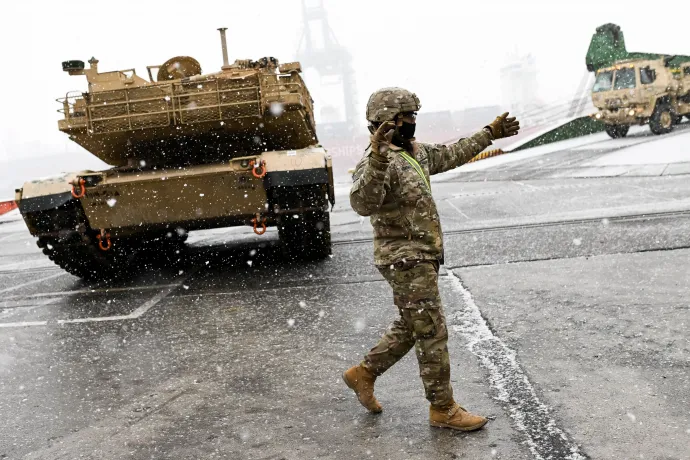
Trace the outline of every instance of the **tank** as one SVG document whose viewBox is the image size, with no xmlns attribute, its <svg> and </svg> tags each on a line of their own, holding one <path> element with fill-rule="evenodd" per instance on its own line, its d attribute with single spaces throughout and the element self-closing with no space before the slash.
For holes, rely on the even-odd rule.
<svg viewBox="0 0 690 460">
<path fill-rule="evenodd" d="M 65 270 L 87 280 L 109 280 L 132 274 L 136 259 L 147 253 L 161 255 L 163 250 L 177 252 L 191 230 L 248 225 L 248 230 L 262 236 L 269 227 L 277 227 L 283 254 L 292 259 L 327 257 L 331 252 L 329 212 L 335 202 L 331 157 L 317 139 L 312 98 L 302 78 L 299 62 L 283 63 L 272 57 L 228 61 L 225 28 L 220 28 L 223 64 L 218 72 L 204 74 L 198 61 L 188 56 L 176 56 L 159 65 L 147 66 L 148 79 L 138 76 L 135 69 L 100 72 L 98 59 L 90 58 L 88 69 L 82 60 L 63 61 L 62 69 L 71 75 L 87 77 L 87 92 L 71 92 L 59 99 L 61 116 L 57 127 L 70 139 L 112 167 L 101 171 L 80 171 L 25 183 L 16 193 L 16 202 L 31 234 L 46 255 Z"/>
</svg>

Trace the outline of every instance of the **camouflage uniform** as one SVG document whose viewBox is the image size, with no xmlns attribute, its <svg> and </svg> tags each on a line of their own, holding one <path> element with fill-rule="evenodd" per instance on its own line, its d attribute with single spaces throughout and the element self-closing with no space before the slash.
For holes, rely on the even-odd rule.
<svg viewBox="0 0 690 460">
<path fill-rule="evenodd" d="M 453 392 L 450 383 L 450 366 L 447 345 L 448 333 L 437 282 L 439 264 L 443 263 L 443 241 L 439 217 L 429 184 L 430 176 L 461 166 L 492 143 L 489 131 L 483 130 L 450 146 L 432 144 L 414 143 L 414 151 L 409 153 L 391 144 L 383 155 L 373 155 L 369 147 L 355 170 L 350 197 L 351 206 L 360 215 L 370 217 L 374 233 L 375 264 L 392 288 L 400 316 L 389 328 L 380 340 L 364 358 L 362 365 L 376 376 L 381 375 L 415 346 L 418 361 L 427 399 L 437 408 L 446 408 L 453 404 Z"/>
</svg>

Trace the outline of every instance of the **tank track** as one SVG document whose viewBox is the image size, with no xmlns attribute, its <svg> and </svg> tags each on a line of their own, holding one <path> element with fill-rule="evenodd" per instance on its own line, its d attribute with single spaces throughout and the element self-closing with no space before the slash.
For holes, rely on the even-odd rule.
<svg viewBox="0 0 690 460">
<path fill-rule="evenodd" d="M 80 234 L 67 239 L 39 238 L 38 245 L 46 256 L 56 264 L 69 273 L 90 282 L 114 282 L 123 278 L 125 274 L 132 274 L 131 263 L 134 259 L 135 253 L 127 254 L 122 246 L 112 249 L 107 253 L 99 249 L 96 240 L 87 234 Z"/>
<path fill-rule="evenodd" d="M 41 230 L 50 230 L 50 232 L 39 232 L 37 244 L 44 254 L 57 265 L 69 273 L 90 282 L 113 282 L 132 273 L 132 263 L 138 251 L 130 245 L 121 244 L 115 245 L 108 251 L 103 251 L 99 249 L 96 237 L 97 233 L 88 227 L 82 208 L 77 201 L 73 201 L 63 206 L 47 212 L 42 212 L 33 220 L 40 222 Z M 65 228 L 68 222 L 69 226 Z"/>
</svg>

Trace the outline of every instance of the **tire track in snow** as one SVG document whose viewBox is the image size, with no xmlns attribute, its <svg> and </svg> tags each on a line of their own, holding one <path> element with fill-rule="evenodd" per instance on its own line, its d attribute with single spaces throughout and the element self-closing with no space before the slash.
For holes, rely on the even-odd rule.
<svg viewBox="0 0 690 460">
<path fill-rule="evenodd" d="M 467 339 L 467 348 L 480 359 L 480 364 L 489 371 L 491 387 L 496 391 L 495 399 L 503 403 L 518 430 L 525 438 L 524 442 L 529 448 L 534 458 L 542 460 L 585 460 L 589 458 L 562 428 L 558 427 L 550 412 L 550 408 L 541 402 L 532 385 L 516 359 L 515 352 L 506 346 L 502 340 L 494 335 L 474 301 L 470 292 L 462 283 L 460 279 L 452 270 L 447 270 L 452 288 L 463 296 L 464 308 L 449 314 L 449 324 Z"/>
</svg>

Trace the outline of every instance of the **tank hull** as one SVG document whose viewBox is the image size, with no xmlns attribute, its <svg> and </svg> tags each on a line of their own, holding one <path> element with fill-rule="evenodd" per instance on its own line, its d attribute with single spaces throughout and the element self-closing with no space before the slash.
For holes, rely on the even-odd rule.
<svg viewBox="0 0 690 460">
<path fill-rule="evenodd" d="M 132 256 L 149 242 L 157 240 L 179 240 L 191 230 L 248 225 L 248 231 L 263 234 L 267 227 L 278 226 L 286 251 L 300 258 L 300 252 L 317 249 L 318 258 L 330 254 L 330 233 L 328 209 L 334 202 L 333 176 L 331 158 L 322 147 L 314 146 L 306 149 L 266 152 L 259 155 L 240 156 L 222 164 L 151 170 L 126 170 L 84 171 L 26 183 L 15 197 L 20 211 L 31 233 L 39 239 L 39 245 L 53 259 L 68 260 L 60 265 L 74 268 L 73 273 L 87 279 L 90 272 L 83 273 L 84 266 L 101 266 L 100 273 L 117 274 Z M 78 263 L 72 260 L 70 254 L 94 258 Z M 294 238 L 303 238 L 302 244 Z"/>
</svg>

